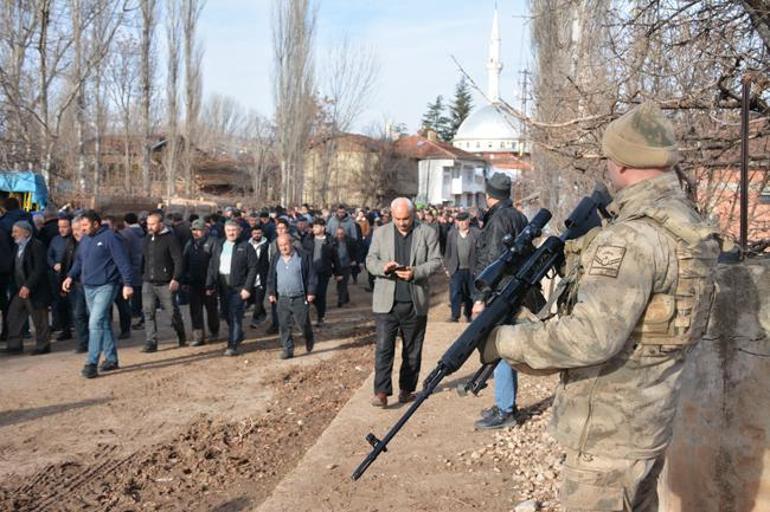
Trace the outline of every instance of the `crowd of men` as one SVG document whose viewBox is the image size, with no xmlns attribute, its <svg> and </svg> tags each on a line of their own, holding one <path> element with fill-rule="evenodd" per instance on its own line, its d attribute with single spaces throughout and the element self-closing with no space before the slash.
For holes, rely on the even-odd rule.
<svg viewBox="0 0 770 512">
<path fill-rule="evenodd" d="M 6 353 L 22 353 L 31 318 L 36 342 L 32 355 L 50 353 L 52 332 L 58 342 L 76 338 L 76 352 L 89 353 L 82 373 L 87 379 L 119 368 L 116 340 L 130 338 L 132 330 L 143 330 L 146 338 L 141 351 L 150 353 L 158 350 L 158 318 L 160 308 L 170 317 L 178 346 L 186 346 L 188 338 L 180 306 L 189 305 L 192 346 L 219 339 L 222 319 L 227 326 L 225 355 L 238 356 L 244 336 L 243 320 L 248 307 L 254 308 L 249 325 L 254 328 L 269 322 L 268 334 L 280 334 L 283 358 L 294 357 L 292 326 L 296 322 L 304 338 L 307 352 L 315 345 L 310 308 L 316 309 L 316 328 L 325 324 L 328 281 L 335 279 L 338 308 L 350 303 L 349 280 L 357 281 L 374 226 L 383 223 L 384 212 L 359 210 L 355 216 L 342 204 L 332 213 L 324 211 L 311 212 L 307 204 L 300 208 L 245 211 L 234 208 L 203 216 L 157 211 L 126 214 L 122 217 L 104 216 L 93 210 L 32 213 L 22 211 L 16 198 L 5 198 L 0 224 L 0 305 L 3 315 L 2 339 L 6 341 Z M 118 312 L 119 333 L 112 333 L 113 310 Z"/>
</svg>

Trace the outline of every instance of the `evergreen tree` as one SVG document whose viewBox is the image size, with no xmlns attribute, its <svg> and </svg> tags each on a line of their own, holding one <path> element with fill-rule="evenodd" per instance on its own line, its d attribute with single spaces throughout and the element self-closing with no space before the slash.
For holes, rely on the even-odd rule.
<svg viewBox="0 0 770 512">
<path fill-rule="evenodd" d="M 434 102 L 428 103 L 427 110 L 422 119 L 422 130 L 434 130 L 441 140 L 448 141 L 449 129 L 451 121 L 445 114 L 445 109 L 443 96 L 439 94 Z"/>
<path fill-rule="evenodd" d="M 472 98 L 469 86 L 464 76 L 462 76 L 456 87 L 454 99 L 450 107 L 450 122 L 446 140 L 451 141 L 455 136 L 461 124 L 467 117 L 472 109 Z"/>
</svg>

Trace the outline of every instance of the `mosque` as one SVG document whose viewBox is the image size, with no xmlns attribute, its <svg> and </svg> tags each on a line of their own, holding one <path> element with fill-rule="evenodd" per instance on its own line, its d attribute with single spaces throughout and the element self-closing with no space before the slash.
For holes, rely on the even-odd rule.
<svg viewBox="0 0 770 512">
<path fill-rule="evenodd" d="M 503 66 L 501 59 L 501 41 L 498 12 L 495 8 L 489 44 L 489 53 L 486 66 L 488 74 L 487 92 L 486 97 L 489 103 L 476 109 L 463 121 L 450 145 L 431 140 L 433 146 L 442 146 L 442 156 L 420 160 L 418 183 L 418 201 L 429 204 L 453 204 L 457 206 L 484 206 L 484 179 L 496 172 L 503 172 L 509 175 L 514 182 L 520 178 L 522 171 L 529 168 L 527 150 L 524 139 L 517 128 L 520 124 L 517 119 L 507 114 L 501 106 L 500 85 L 500 76 Z"/>
</svg>

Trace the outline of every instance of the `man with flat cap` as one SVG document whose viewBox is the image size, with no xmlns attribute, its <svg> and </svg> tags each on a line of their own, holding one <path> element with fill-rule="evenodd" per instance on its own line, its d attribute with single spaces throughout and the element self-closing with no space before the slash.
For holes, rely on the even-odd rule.
<svg viewBox="0 0 770 512">
<path fill-rule="evenodd" d="M 610 123 L 601 140 L 610 180 L 617 192 L 611 209 L 616 215 L 605 227 L 593 230 L 569 247 L 567 263 L 559 315 L 548 320 L 496 327 L 482 348 L 482 361 L 492 361 L 500 356 L 521 371 L 558 371 L 561 375 L 553 407 L 552 433 L 567 451 L 560 497 L 564 510 L 658 511 L 657 480 L 663 466 L 665 450 L 671 438 L 682 371 L 687 354 L 705 331 L 713 298 L 715 269 L 720 246 L 715 228 L 707 225 L 683 190 L 674 167 L 679 156 L 672 126 L 655 104 L 645 103 Z"/>
<path fill-rule="evenodd" d="M 32 352 L 33 356 L 50 352 L 50 336 L 48 318 L 48 309 L 53 297 L 47 272 L 46 250 L 44 244 L 33 236 L 33 226 L 25 220 L 19 220 L 12 225 L 12 237 L 15 242 L 11 267 L 17 293 L 12 297 L 8 310 L 8 328 L 7 353 L 21 353 L 23 349 L 23 331 L 28 315 L 31 316 L 35 329 L 36 345 Z"/>
</svg>

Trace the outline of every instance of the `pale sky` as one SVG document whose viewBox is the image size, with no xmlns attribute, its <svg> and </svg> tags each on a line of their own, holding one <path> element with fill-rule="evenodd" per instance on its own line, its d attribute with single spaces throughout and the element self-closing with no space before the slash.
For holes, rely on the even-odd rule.
<svg viewBox="0 0 770 512">
<path fill-rule="evenodd" d="M 491 0 L 319 0 L 316 40 L 316 56 L 323 55 L 346 35 L 352 43 L 372 47 L 379 63 L 379 74 L 374 96 L 356 125 L 358 131 L 373 124 L 383 125 L 386 120 L 405 123 L 411 132 L 416 130 L 427 103 L 439 94 L 451 99 L 460 74 L 449 56 L 454 55 L 485 91 L 487 82 L 485 64 L 495 2 Z M 204 47 L 204 96 L 214 93 L 232 96 L 246 107 L 253 108 L 265 116 L 271 116 L 273 108 L 271 85 L 272 55 L 271 40 L 271 0 L 208 0 L 200 20 L 200 33 Z M 498 4 L 501 28 L 503 68 L 501 82 L 501 96 L 510 102 L 519 102 L 521 72 L 531 60 L 526 22 L 527 6 L 524 0 L 500 0 Z M 475 106 L 482 100 L 475 94 Z"/>
</svg>

